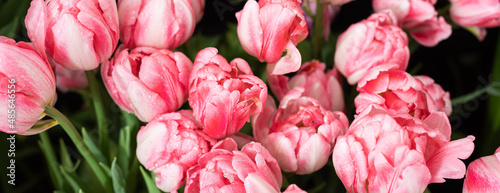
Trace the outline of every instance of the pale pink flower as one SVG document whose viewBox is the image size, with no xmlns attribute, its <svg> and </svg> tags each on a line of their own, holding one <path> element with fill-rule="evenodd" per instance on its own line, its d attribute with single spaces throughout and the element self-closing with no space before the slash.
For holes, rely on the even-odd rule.
<svg viewBox="0 0 500 193">
<path fill-rule="evenodd" d="M 192 63 L 185 55 L 180 52 L 173 52 L 165 49 L 161 50 L 149 47 L 141 47 L 130 50 L 121 45 L 116 52 L 115 57 L 102 65 L 101 74 L 105 85 L 112 98 L 123 109 L 128 112 L 134 113 L 141 121 L 148 122 L 158 115 L 165 113 L 174 111 L 181 107 L 188 97 L 188 86 L 189 74 L 192 67 Z"/>
<path fill-rule="evenodd" d="M 278 100 L 281 100 L 289 90 L 298 87 L 304 88 L 303 96 L 308 96 L 317 99 L 324 108 L 331 111 L 344 111 L 344 97 L 341 82 L 341 74 L 335 69 L 331 69 L 325 72 L 325 64 L 314 59 L 313 61 L 304 63 L 296 74 L 290 78 L 284 75 L 275 75 L 271 74 L 272 65 L 268 65 L 266 72 L 269 85 Z"/>
<path fill-rule="evenodd" d="M 215 144 L 211 151 L 200 157 L 197 164 L 188 170 L 188 176 L 185 191 L 187 193 L 209 192 L 234 193 L 278 193 L 281 187 L 282 181 L 282 175 L 276 159 L 271 156 L 267 150 L 258 143 L 252 142 L 246 145 L 239 152 L 236 143 L 231 138 L 227 138 Z"/>
<path fill-rule="evenodd" d="M 473 135 L 450 142 L 451 128 L 447 116 L 442 112 L 435 112 L 422 121 L 405 114 L 393 115 L 375 104 L 363 110 L 355 119 L 344 136 L 340 136 L 333 151 L 332 159 L 337 174 L 345 186 L 348 192 L 423 192 L 429 183 L 438 183 L 445 182 L 444 178 L 456 179 L 463 178 L 465 171 L 465 165 L 460 159 L 468 159 L 474 148 Z"/>
<path fill-rule="evenodd" d="M 296 45 L 307 37 L 308 32 L 306 22 L 300 6 L 300 0 L 259 0 L 258 4 L 255 0 L 248 0 L 244 7 L 240 12 L 236 13 L 236 17 L 238 21 L 237 31 L 240 42 L 244 50 L 251 55 L 258 58 L 261 62 L 276 63 L 276 67 L 272 73 L 275 74 L 284 74 L 297 71 L 300 67 L 301 61 L 301 57 Z M 282 56 L 286 50 L 286 56 Z"/>
<path fill-rule="evenodd" d="M 65 68 L 59 64 L 55 62 L 53 62 L 55 65 L 55 69 L 56 85 L 58 90 L 62 92 L 66 92 L 71 89 L 77 89 L 86 88 L 88 87 L 88 83 L 87 78 L 84 71 L 82 70 L 69 70 Z"/>
<path fill-rule="evenodd" d="M 115 0 L 51 0 L 50 3 L 42 0 L 33 0 L 29 9 L 25 21 L 28 35 L 36 48 L 44 58 L 46 53 L 58 63 L 64 67 L 71 70 L 91 70 L 97 68 L 101 62 L 107 61 L 115 49 L 119 39 L 118 16 L 116 4 Z"/>
<path fill-rule="evenodd" d="M 358 83 L 357 89 L 360 93 L 355 99 L 356 112 L 359 113 L 365 108 L 373 104 L 379 105 L 394 114 L 409 114 L 416 118 L 423 119 L 433 112 L 442 111 L 448 114 L 451 114 L 451 103 L 449 97 L 439 85 L 434 84 L 434 81 L 428 77 L 415 78 L 405 71 L 399 70 L 387 70 L 376 70 L 372 71 Z M 424 84 L 420 79 L 425 80 Z"/>
<path fill-rule="evenodd" d="M 293 172 L 299 174 L 310 174 L 322 168 L 326 163 L 333 149 L 337 136 L 342 135 L 346 130 L 348 126 L 348 121 L 345 115 L 341 112 L 337 111 L 333 112 L 325 110 L 318 101 L 310 97 L 302 96 L 303 89 L 299 87 L 291 90 L 282 100 L 275 114 L 271 112 L 271 108 L 265 108 L 263 113 L 253 118 L 253 131 L 255 139 L 263 144 L 278 161 L 282 170 L 286 172 Z"/>
<path fill-rule="evenodd" d="M 434 7 L 436 0 L 373 0 L 372 3 L 375 11 L 383 11 L 389 9 L 393 11 L 401 27 L 407 30 L 416 41 L 425 46 L 431 47 L 436 45 L 441 41 L 446 39 L 451 35 L 452 31 L 451 26 L 445 21 L 443 17 L 437 17 L 437 12 Z"/>
<path fill-rule="evenodd" d="M 183 110 L 178 112 L 164 114 L 156 118 L 141 128 L 137 135 L 137 148 L 136 152 L 138 160 L 147 169 L 155 172 L 156 176 L 155 180 L 158 188 L 167 192 L 175 191 L 183 185 L 186 175 L 187 169 L 197 163 L 199 157 L 210 151 L 211 146 L 215 144 L 215 139 L 212 139 L 201 132 L 200 125 L 196 122 L 192 116 L 192 111 Z"/>
<path fill-rule="evenodd" d="M 451 5 L 450 8 L 450 16 L 453 21 L 457 24 L 461 26 L 473 28 L 473 30 L 477 31 L 476 34 L 480 40 L 483 40 L 486 34 L 486 29 L 484 28 L 496 27 L 500 26 L 500 2 L 497 0 L 450 0 Z"/>
<path fill-rule="evenodd" d="M 465 177 L 463 189 L 463 193 L 476 193 L 493 192 L 497 192 L 500 188 L 500 148 L 497 148 L 494 154 L 489 156 L 485 156 L 475 160 L 469 164 Z"/>
<path fill-rule="evenodd" d="M 128 48 L 133 48 L 143 46 L 154 47 L 158 49 L 166 49 L 173 50 L 188 40 L 194 32 L 197 17 L 193 8 L 191 0 L 119 0 L 118 7 L 120 23 L 120 38 Z M 195 12 L 199 13 L 199 6 Z"/>
<path fill-rule="evenodd" d="M 373 68 L 380 65 L 389 63 L 396 64 L 393 68 L 403 70 L 407 68 L 409 57 L 408 39 L 406 35 L 397 25 L 397 20 L 389 9 L 387 10 L 373 14 L 367 19 L 352 25 L 343 33 L 338 38 L 335 55 L 335 66 L 337 70 L 347 78 L 348 83 L 352 85 L 356 83 L 363 77 Z"/>
<path fill-rule="evenodd" d="M 191 0 L 191 4 L 195 15 L 196 23 L 197 23 L 201 20 L 204 13 L 205 4 L 205 0 Z"/>
<path fill-rule="evenodd" d="M 237 58 L 228 63 L 226 59 L 217 53 L 219 51 L 214 48 L 205 48 L 197 54 L 191 74 L 189 78 L 189 103 L 193 110 L 196 118 L 203 126 L 203 131 L 208 135 L 215 138 L 223 138 L 238 132 L 249 119 L 250 116 L 261 112 L 267 98 L 267 87 L 264 82 L 253 74 L 247 62 L 240 58 Z"/>
<path fill-rule="evenodd" d="M 4 36 L 0 36 L 0 86 L 3 90 L 0 96 L 1 101 L 0 110 L 0 118 L 5 121 L 0 122 L 0 131 L 8 133 L 13 133 L 25 135 L 30 135 L 39 133 L 49 128 L 30 129 L 42 116 L 46 106 L 51 104 L 55 100 L 56 94 L 55 88 L 56 88 L 55 78 L 51 67 L 45 59 L 41 57 L 33 47 L 23 41 L 17 43 L 13 40 Z"/>
</svg>

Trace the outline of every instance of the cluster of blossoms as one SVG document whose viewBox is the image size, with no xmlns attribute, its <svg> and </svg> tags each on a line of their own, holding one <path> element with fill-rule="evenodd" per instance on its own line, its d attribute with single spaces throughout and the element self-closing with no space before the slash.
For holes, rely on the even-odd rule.
<svg viewBox="0 0 500 193">
<path fill-rule="evenodd" d="M 266 73 L 268 84 L 278 103 L 269 95 L 266 83 L 254 74 L 245 59 L 237 58 L 229 62 L 212 47 L 199 51 L 193 63 L 184 53 L 171 51 L 188 41 L 203 14 L 205 0 L 119 0 L 77 0 L 73 1 L 53 0 L 48 3 L 42 0 L 33 0 L 25 21 L 31 44 L 0 37 L 0 59 L 9 61 L 9 67 L 0 66 L 3 75 L 20 74 L 17 90 L 19 105 L 16 133 L 21 134 L 35 134 L 44 130 L 30 129 L 40 119 L 45 106 L 54 104 L 56 96 L 56 84 L 61 91 L 88 86 L 82 71 L 94 70 L 100 66 L 100 75 L 110 95 L 119 107 L 146 122 L 137 135 L 137 157 L 141 164 L 156 174 L 156 184 L 162 191 L 175 192 L 185 184 L 185 192 L 280 192 L 282 184 L 281 170 L 302 175 L 313 173 L 324 167 L 331 156 L 335 170 L 348 192 L 423 192 L 428 184 L 466 177 L 465 191 L 479 191 L 485 186 L 477 182 L 489 175 L 489 168 L 500 169 L 499 154 L 482 158 L 472 163 L 466 176 L 466 166 L 460 159 L 467 159 L 474 149 L 473 136 L 451 141 L 451 129 L 448 117 L 452 111 L 449 93 L 427 76 L 413 76 L 406 72 L 410 55 L 406 30 L 416 41 L 425 46 L 434 46 L 451 35 L 451 27 L 435 9 L 436 0 L 373 0 L 374 14 L 364 20 L 352 25 L 338 38 L 333 69 L 327 69 L 325 64 L 317 60 L 303 63 L 296 45 L 308 37 L 311 19 L 303 13 L 302 7 L 316 13 L 316 3 L 326 3 L 323 21 L 326 29 L 341 5 L 351 1 L 316 2 L 309 0 L 306 6 L 299 0 L 248 0 L 243 9 L 235 14 L 238 21 L 237 33 L 243 49 L 261 62 L 267 63 Z M 486 27 L 500 26 L 500 2 L 495 0 L 481 2 L 462 0 L 451 0 L 450 15 L 454 22 L 475 31 L 480 39 L 484 39 Z M 343 75 L 351 85 L 357 84 L 358 95 L 355 99 L 356 115 L 351 125 L 346 115 L 342 81 Z M 254 136 L 243 136 L 239 131 L 246 122 L 251 122 Z M 499 173 L 491 177 L 489 185 L 499 187 Z M 305 192 L 295 185 L 290 185 L 284 192 Z M 193 110 L 179 110 L 186 101 Z M 1 131 L 12 133 L 6 124 L 0 126 Z M 7 111 L 1 110 L 0 117 L 5 118 Z M 6 84 L 7 76 L 2 76 L 2 85 Z M 2 101 L 7 101 L 7 95 L 1 95 Z M 115 50 L 120 39 L 124 43 Z M 327 29 L 322 35 L 329 37 Z"/>
</svg>

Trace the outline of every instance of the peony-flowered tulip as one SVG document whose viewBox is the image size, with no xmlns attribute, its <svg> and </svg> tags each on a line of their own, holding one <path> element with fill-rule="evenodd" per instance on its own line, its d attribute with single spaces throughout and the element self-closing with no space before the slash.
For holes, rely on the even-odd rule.
<svg viewBox="0 0 500 193">
<path fill-rule="evenodd" d="M 33 0 L 25 20 L 28 35 L 37 50 L 45 57 L 46 53 L 56 62 L 68 69 L 73 70 L 91 70 L 97 68 L 101 62 L 107 61 L 111 56 L 116 47 L 119 39 L 118 18 L 118 14 L 115 0 L 51 0 L 50 3 L 42 0 Z"/>
<path fill-rule="evenodd" d="M 485 38 L 486 32 L 485 28 L 496 27 L 500 26 L 500 1 L 496 0 L 450 0 L 451 5 L 450 8 L 450 16 L 453 21 L 460 26 L 469 27 L 476 31 L 475 36 L 476 34 L 481 41 Z"/>
<path fill-rule="evenodd" d="M 196 24 L 197 18 L 202 16 L 197 16 L 203 8 L 202 4 L 196 0 L 120 0 L 118 3 L 120 26 L 120 38 L 129 49 L 142 46 L 154 47 L 158 49 L 167 49 L 172 50 L 181 45 L 189 39 L 193 33 Z M 196 10 L 193 10 L 193 1 L 196 8 Z"/>
<path fill-rule="evenodd" d="M 76 70 L 76 71 L 67 69 L 55 62 L 52 62 L 52 64 L 55 64 L 55 68 L 56 86 L 58 90 L 62 92 L 66 92 L 71 89 L 77 89 L 86 88 L 88 87 L 88 83 L 87 78 L 84 71 L 80 70 Z"/>
<path fill-rule="evenodd" d="M 296 74 L 290 78 L 284 75 L 275 75 L 271 74 L 272 65 L 268 65 L 267 70 L 267 77 L 270 88 L 279 101 L 281 100 L 289 90 L 298 87 L 304 88 L 303 95 L 317 99 L 324 108 L 331 111 L 344 111 L 344 97 L 341 82 L 341 74 L 335 69 L 328 70 L 325 74 L 325 64 L 314 59 L 313 61 L 304 63 Z"/>
<path fill-rule="evenodd" d="M 410 54 L 408 46 L 408 39 L 406 35 L 397 25 L 397 21 L 393 14 L 390 10 L 387 10 L 373 14 L 367 19 L 352 25 L 343 33 L 338 38 L 335 55 L 335 63 L 336 69 L 347 78 L 348 83 L 352 85 L 356 83 L 372 69 L 383 64 L 391 63 L 396 65 L 390 66 L 395 69 L 406 70 L 408 63 Z"/>
<path fill-rule="evenodd" d="M 373 0 L 372 3 L 375 11 L 383 11 L 389 9 L 393 11 L 401 27 L 407 30 L 416 41 L 425 46 L 430 47 L 437 45 L 441 41 L 446 39 L 451 35 L 452 31 L 451 26 L 445 21 L 443 17 L 437 17 L 437 12 L 434 7 L 434 4 L 436 4 L 437 0 Z"/>
<path fill-rule="evenodd" d="M 395 115 L 376 105 L 372 105 L 363 110 L 355 119 L 344 136 L 339 137 L 332 155 L 333 164 L 337 174 L 345 186 L 348 192 L 423 192 L 429 183 L 444 183 L 444 178 L 455 179 L 463 178 L 465 174 L 465 164 L 459 159 L 465 159 L 469 157 L 474 149 L 473 136 L 469 136 L 458 140 L 450 141 L 451 129 L 447 116 L 442 112 L 433 113 L 423 120 L 416 119 L 407 114 L 399 114 Z"/>
<path fill-rule="evenodd" d="M 56 96 L 56 86 L 54 74 L 47 60 L 43 59 L 32 46 L 24 42 L 17 43 L 13 40 L 0 35 L 0 75 L 1 73 L 0 83 L 2 90 L 0 96 L 1 101 L 0 110 L 0 118 L 5 121 L 0 122 L 0 131 L 7 133 L 13 133 L 25 135 L 30 135 L 39 133 L 48 128 L 46 127 L 35 129 L 31 129 L 42 116 L 46 106 L 52 104 Z"/>
<path fill-rule="evenodd" d="M 282 100 L 275 114 L 270 112 L 266 109 L 262 115 L 258 115 L 253 119 L 254 133 L 256 140 L 262 143 L 277 160 L 282 170 L 286 172 L 293 172 L 299 174 L 310 174 L 322 168 L 326 163 L 333 149 L 337 136 L 344 134 L 348 126 L 348 121 L 346 116 L 341 112 L 333 112 L 325 110 L 318 101 L 310 97 L 302 96 L 303 89 L 299 87 L 290 91 Z"/>
<path fill-rule="evenodd" d="M 229 64 L 225 58 L 217 54 L 218 50 L 214 48 L 205 48 L 197 54 L 191 74 L 189 78 L 189 103 L 193 110 L 196 118 L 203 126 L 203 131 L 209 136 L 220 139 L 238 132 L 249 119 L 249 117 L 261 112 L 267 98 L 267 87 L 264 82 L 253 74 L 247 62 L 239 58 L 232 60 Z"/>
<path fill-rule="evenodd" d="M 258 4 L 255 0 L 248 0 L 244 7 L 240 12 L 236 13 L 236 17 L 238 21 L 237 31 L 240 42 L 244 50 L 251 55 L 258 58 L 262 62 L 277 64 L 272 73 L 275 74 L 284 74 L 297 71 L 300 67 L 301 61 L 301 57 L 296 45 L 308 36 L 307 26 L 300 4 L 301 0 L 259 0 Z M 287 56 L 281 57 L 285 51 Z"/>
<path fill-rule="evenodd" d="M 386 109 L 390 112 L 396 114 L 402 113 L 411 115 L 416 118 L 423 119 L 427 117 L 431 113 L 438 111 L 442 111 L 449 115 L 451 112 L 451 103 L 449 97 L 449 93 L 445 93 L 439 85 L 434 84 L 434 81 L 428 77 L 415 78 L 405 71 L 399 70 L 374 70 L 364 77 L 358 84 L 357 90 L 361 93 L 355 98 L 356 113 L 360 113 L 365 108 L 373 104 L 376 104 Z M 425 84 L 421 81 L 425 81 Z"/>
<path fill-rule="evenodd" d="M 187 170 L 197 163 L 198 158 L 206 153 L 210 150 L 211 146 L 215 144 L 215 140 L 207 136 L 201 132 L 200 125 L 195 121 L 191 111 L 186 110 L 182 110 L 178 112 L 164 114 L 156 118 L 141 128 L 137 135 L 137 157 L 140 163 L 144 165 L 147 169 L 155 172 L 156 176 L 155 180 L 158 188 L 166 192 L 175 191 L 183 185 Z"/>
<path fill-rule="evenodd" d="M 493 155 L 482 157 L 471 162 L 468 167 L 464 182 L 463 189 L 463 193 L 474 193 L 497 192 L 500 188 L 500 148 L 498 148 Z"/>
<path fill-rule="evenodd" d="M 188 170 L 188 176 L 185 189 L 185 193 L 211 192 L 215 191 L 225 193 L 278 193 L 281 187 L 282 181 L 282 175 L 276 159 L 271 156 L 267 150 L 258 143 L 252 142 L 246 145 L 239 152 L 236 143 L 230 138 L 227 138 L 215 144 L 211 151 L 205 154 L 200 157 L 197 164 Z"/>
<path fill-rule="evenodd" d="M 187 99 L 189 74 L 192 67 L 192 63 L 185 55 L 180 52 L 173 52 L 165 49 L 161 50 L 149 47 L 142 47 L 136 48 L 130 51 L 122 45 L 116 52 L 115 57 L 102 65 L 101 73 L 105 85 L 112 98 L 123 109 L 128 112 L 134 113 L 141 121 L 148 122 L 157 116 L 164 113 L 172 112 L 180 108 Z"/>
</svg>

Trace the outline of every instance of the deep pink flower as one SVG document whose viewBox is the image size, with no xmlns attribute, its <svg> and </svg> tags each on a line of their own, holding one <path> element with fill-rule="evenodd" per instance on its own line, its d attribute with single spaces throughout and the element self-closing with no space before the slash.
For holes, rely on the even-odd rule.
<svg viewBox="0 0 500 193">
<path fill-rule="evenodd" d="M 183 103 L 187 100 L 188 92 L 188 84 L 189 74 L 192 67 L 192 63 L 185 55 L 180 52 L 173 52 L 165 49 L 159 50 L 149 47 L 142 47 L 136 48 L 130 51 L 121 45 L 116 52 L 115 57 L 102 65 L 101 74 L 106 87 L 111 96 L 120 107 L 128 112 L 134 113 L 141 121 L 148 122 L 158 115 L 165 113 L 174 111 L 181 107 Z"/>
<path fill-rule="evenodd" d="M 296 45 L 307 37 L 308 32 L 306 22 L 300 6 L 300 0 L 259 0 L 258 4 L 255 0 L 248 0 L 244 7 L 240 12 L 236 13 L 236 17 L 238 20 L 238 26 L 237 31 L 240 42 L 244 50 L 251 55 L 257 57 L 261 62 L 276 63 L 276 67 L 272 73 L 275 74 L 284 74 L 297 71 L 300 67 L 301 61 L 301 57 Z M 283 58 L 282 56 L 285 50 L 287 54 Z"/>
<path fill-rule="evenodd" d="M 406 69 L 409 59 L 408 39 L 406 35 L 397 25 L 397 21 L 390 10 L 387 10 L 373 14 L 367 19 L 352 25 L 343 33 L 338 38 L 335 56 L 335 66 L 347 79 L 349 84 L 355 84 L 372 69 L 383 64 L 391 63 L 396 65 L 391 67 L 402 70 Z"/>
<path fill-rule="evenodd" d="M 364 77 L 358 84 L 357 90 L 361 93 L 355 99 L 356 112 L 359 113 L 365 108 L 373 104 L 379 105 L 394 114 L 409 114 L 416 118 L 423 119 L 433 112 L 442 111 L 449 115 L 451 112 L 451 103 L 449 98 L 449 94 L 445 93 L 439 85 L 434 84 L 434 81 L 428 77 L 415 78 L 405 71 L 399 70 L 374 70 Z M 419 80 L 424 80 L 425 84 Z"/>
<path fill-rule="evenodd" d="M 199 158 L 198 164 L 190 168 L 188 172 L 188 176 L 185 191 L 187 193 L 210 192 L 233 193 L 270 193 L 279 192 L 282 182 L 282 176 L 281 171 L 276 160 L 271 156 L 267 150 L 258 143 L 252 142 L 246 145 L 238 152 L 236 142 L 229 138 L 226 138 L 215 145 L 212 150 Z"/>
<path fill-rule="evenodd" d="M 195 4 L 198 10 L 193 10 L 192 2 L 198 2 L 189 0 L 121 0 L 118 2 L 120 23 L 120 35 L 121 39 L 128 48 L 132 48 L 144 46 L 154 47 L 158 49 L 166 49 L 173 50 L 188 40 L 194 31 L 197 18 L 202 16 L 195 16 L 195 11 L 199 14 L 200 9 L 199 4 Z"/>
<path fill-rule="evenodd" d="M 0 131 L 8 133 L 13 133 L 25 135 L 30 135 L 39 133 L 48 128 L 30 129 L 41 117 L 47 105 L 51 105 L 54 101 L 56 96 L 55 86 L 56 88 L 55 78 L 51 67 L 45 59 L 41 57 L 33 47 L 23 41 L 17 43 L 13 40 L 0 35 L 0 87 L 3 88 L 0 95 L 1 102 L 0 109 L 0 118 L 5 121 L 0 122 Z"/>
<path fill-rule="evenodd" d="M 193 110 L 196 118 L 203 126 L 203 131 L 208 135 L 215 138 L 222 138 L 238 132 L 249 119 L 250 116 L 261 112 L 267 98 L 267 87 L 264 82 L 253 74 L 247 62 L 239 58 L 233 60 L 229 64 L 225 58 L 217 54 L 218 50 L 214 48 L 205 48 L 197 54 L 191 74 L 189 78 L 189 103 Z"/>
<path fill-rule="evenodd" d="M 192 116 L 192 111 L 184 110 L 179 112 L 163 114 L 154 119 L 145 126 L 143 126 L 137 135 L 137 148 L 136 152 L 138 160 L 149 170 L 154 171 L 156 175 L 156 181 L 157 187 L 166 192 L 174 191 L 181 187 L 186 176 L 187 169 L 197 163 L 198 158 L 208 152 L 215 141 L 201 132 L 200 125 L 196 122 Z"/>
<path fill-rule="evenodd" d="M 465 173 L 465 165 L 460 159 L 468 159 L 474 148 L 473 135 L 450 142 L 451 128 L 447 116 L 442 112 L 435 112 L 422 121 L 405 114 L 399 114 L 395 115 L 376 105 L 372 105 L 363 110 L 355 119 L 344 136 L 339 137 L 332 155 L 333 164 L 337 174 L 345 186 L 348 192 L 423 192 L 429 183 L 444 182 L 444 178 L 458 179 L 463 177 Z"/>
<path fill-rule="evenodd" d="M 500 190 L 500 148 L 497 149 L 493 155 L 482 157 L 471 162 L 468 167 L 464 182 L 463 193 L 474 193 L 495 192 Z"/>
<path fill-rule="evenodd" d="M 33 0 L 29 9 L 25 21 L 28 34 L 36 49 L 45 57 L 45 52 L 58 63 L 64 67 L 71 70 L 91 70 L 97 68 L 101 62 L 108 60 L 111 56 L 118 42 L 119 37 L 118 26 L 118 15 L 115 0 L 51 0 L 50 3 L 42 0 Z"/>
<path fill-rule="evenodd" d="M 263 144 L 278 161 L 282 170 L 286 172 L 294 172 L 298 174 L 309 174 L 318 170 L 325 165 L 333 149 L 337 136 L 342 135 L 346 130 L 348 126 L 348 121 L 345 115 L 341 112 L 333 112 L 325 110 L 318 101 L 310 97 L 302 96 L 303 89 L 299 87 L 290 91 L 282 100 L 275 114 L 269 108 L 265 108 L 264 112 L 253 118 L 253 130 L 255 139 Z"/>
<path fill-rule="evenodd" d="M 425 46 L 431 47 L 436 45 L 441 41 L 446 39 L 451 35 L 452 31 L 451 26 L 445 21 L 443 17 L 437 17 L 437 13 L 434 7 L 436 0 L 373 0 L 372 3 L 375 11 L 383 11 L 389 9 L 393 11 L 401 27 L 407 30 L 416 41 Z"/>
<path fill-rule="evenodd" d="M 485 28 L 496 27 L 500 26 L 500 1 L 496 0 L 450 0 L 451 5 L 450 8 L 450 16 L 453 21 L 454 22 L 461 26 L 474 28 L 477 32 L 477 34 L 480 40 L 483 40 L 486 34 Z"/>
</svg>

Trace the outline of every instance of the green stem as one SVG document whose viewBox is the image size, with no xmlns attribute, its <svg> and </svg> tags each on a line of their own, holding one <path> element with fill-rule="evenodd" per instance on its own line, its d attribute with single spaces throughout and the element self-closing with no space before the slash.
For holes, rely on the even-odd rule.
<svg viewBox="0 0 500 193">
<path fill-rule="evenodd" d="M 41 140 L 40 144 L 39 144 L 47 160 L 49 168 L 49 173 L 51 174 L 55 188 L 59 190 L 63 190 L 63 179 L 59 171 L 59 163 L 56 157 L 54 152 L 53 147 L 48 136 L 47 132 L 41 132 L 39 135 Z"/>
<path fill-rule="evenodd" d="M 312 39 L 313 39 L 313 43 L 314 49 L 313 47 L 314 54 L 314 58 L 321 60 L 321 53 L 324 39 L 323 41 L 323 20 L 324 4 L 318 1 L 317 3 L 316 12 L 316 16 L 315 14 L 313 25 L 314 27 Z"/>
<path fill-rule="evenodd" d="M 88 80 L 90 89 L 92 93 L 93 102 L 96 114 L 97 121 L 99 134 L 99 143 L 103 152 L 105 156 L 109 155 L 109 141 L 107 125 L 106 121 L 105 112 L 103 106 L 103 102 L 98 84 L 93 71 L 85 71 Z"/>
<path fill-rule="evenodd" d="M 103 188 L 108 186 L 106 186 L 108 180 L 107 176 L 102 169 L 99 164 L 96 158 L 85 144 L 80 134 L 69 120 L 60 112 L 52 106 L 49 105 L 45 107 L 45 113 L 49 116 L 53 118 L 58 122 L 68 135 L 84 158 L 88 163 L 97 177 Z"/>
</svg>

